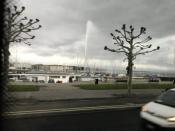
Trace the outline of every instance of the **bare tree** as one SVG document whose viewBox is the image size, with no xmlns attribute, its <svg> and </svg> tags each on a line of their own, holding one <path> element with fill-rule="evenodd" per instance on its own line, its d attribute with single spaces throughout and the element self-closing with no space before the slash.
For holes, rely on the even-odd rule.
<svg viewBox="0 0 175 131">
<path fill-rule="evenodd" d="M 42 27 L 40 26 L 42 25 L 36 25 L 39 21 L 39 19 L 35 19 L 35 20 L 27 18 L 26 16 L 23 16 L 23 13 L 25 9 L 24 5 L 21 9 L 18 9 L 17 6 L 13 6 L 6 9 L 5 14 L 5 18 L 4 22 L 6 33 L 6 42 L 7 40 L 9 44 L 13 42 L 18 42 L 18 43 L 22 42 L 28 45 L 31 45 L 27 40 L 36 38 L 35 37 L 35 36 L 30 34 L 33 30 L 37 30 Z"/>
<path fill-rule="evenodd" d="M 16 4 L 20 1 L 12 0 L 2 0 L 0 6 L 0 13 L 2 17 L 0 20 L 1 32 L 0 34 L 2 39 L 1 40 L 1 50 L 0 48 L 1 56 L 1 63 L 0 67 L 1 71 L 0 76 L 1 87 L 0 91 L 2 95 L 1 98 L 2 107 L 3 107 L 0 112 L 7 111 L 8 109 L 8 101 L 12 98 L 14 98 L 8 93 L 7 92 L 8 88 L 7 87 L 8 81 L 8 77 L 9 57 L 10 54 L 9 49 L 9 45 L 14 42 L 23 42 L 28 45 L 30 45 L 31 44 L 27 42 L 27 40 L 32 39 L 34 39 L 35 36 L 31 35 L 31 31 L 41 28 L 41 25 L 36 26 L 36 25 L 39 21 L 38 19 L 32 20 L 34 19 L 28 19 L 27 17 L 23 17 L 23 13 L 25 9 L 25 7 L 21 7 L 21 9 L 17 9 L 17 6 L 13 6 L 15 2 Z"/>
<path fill-rule="evenodd" d="M 117 29 L 114 31 L 118 34 L 116 35 L 112 33 L 111 34 L 112 37 L 115 42 L 113 43 L 117 46 L 116 49 L 112 49 L 107 47 L 106 45 L 104 48 L 104 50 L 106 50 L 117 53 L 124 53 L 126 57 L 127 58 L 123 59 L 128 61 L 127 70 L 128 81 L 127 82 L 128 90 L 128 94 L 131 95 L 132 83 L 132 79 L 133 69 L 134 61 L 138 55 L 144 55 L 146 54 L 160 49 L 160 47 L 158 46 L 155 48 L 151 49 L 152 45 L 153 44 L 146 44 L 146 42 L 150 41 L 152 38 L 149 36 L 145 38 L 142 40 L 140 40 L 140 36 L 144 34 L 146 34 L 146 28 L 141 26 L 140 31 L 137 35 L 134 33 L 134 29 L 132 25 L 128 27 L 130 28 L 128 29 L 126 29 L 126 25 L 124 23 L 121 29 L 121 30 L 121 31 Z"/>
<path fill-rule="evenodd" d="M 8 76 L 9 58 L 10 53 L 9 50 L 9 46 L 10 44 L 15 42 L 19 43 L 22 42 L 28 45 L 32 45 L 26 40 L 34 39 L 36 37 L 33 35 L 31 35 L 31 32 L 40 28 L 41 28 L 41 25 L 37 25 L 37 24 L 39 21 L 40 20 L 36 19 L 35 20 L 27 18 L 24 14 L 25 7 L 20 7 L 22 8 L 18 9 L 17 6 L 13 6 L 13 2 L 12 4 L 11 1 L 7 1 L 6 6 L 4 5 L 2 9 L 4 10 L 3 19 L 3 35 L 2 44 L 3 48 L 1 49 L 2 67 L 1 69 L 4 70 L 2 74 L 1 75 L 5 86 L 8 82 Z M 5 89 L 7 89 L 6 87 Z"/>
</svg>

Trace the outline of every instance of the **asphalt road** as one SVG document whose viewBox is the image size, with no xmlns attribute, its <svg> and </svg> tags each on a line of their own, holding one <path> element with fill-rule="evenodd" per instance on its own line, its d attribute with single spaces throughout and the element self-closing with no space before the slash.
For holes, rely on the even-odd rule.
<svg viewBox="0 0 175 131">
<path fill-rule="evenodd" d="M 4 131 L 140 131 L 139 128 L 139 119 L 140 121 L 139 114 L 139 109 L 137 108 L 128 108 L 126 109 L 116 109 L 104 110 L 92 111 L 68 113 L 59 114 L 61 113 L 46 114 L 38 116 L 33 115 L 25 117 L 15 118 L 10 118 L 5 120 L 3 124 L 4 126 Z"/>
</svg>

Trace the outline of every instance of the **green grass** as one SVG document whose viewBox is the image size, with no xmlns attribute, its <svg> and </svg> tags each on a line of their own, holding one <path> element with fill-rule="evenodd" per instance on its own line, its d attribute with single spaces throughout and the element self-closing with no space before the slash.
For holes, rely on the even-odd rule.
<svg viewBox="0 0 175 131">
<path fill-rule="evenodd" d="M 118 89 L 127 89 L 127 85 L 125 84 L 97 84 L 99 85 L 91 84 L 82 84 L 78 85 L 74 85 L 76 86 L 80 88 L 80 89 L 93 90 L 103 90 Z M 171 88 L 175 88 L 175 85 L 171 84 L 162 84 L 154 83 L 156 84 L 152 83 L 147 83 L 145 84 L 133 84 L 132 88 L 135 89 L 162 89 Z"/>
<path fill-rule="evenodd" d="M 21 92 L 34 91 L 39 91 L 39 87 L 35 85 L 8 85 L 7 88 L 8 86 L 8 91 L 11 92 Z"/>
</svg>

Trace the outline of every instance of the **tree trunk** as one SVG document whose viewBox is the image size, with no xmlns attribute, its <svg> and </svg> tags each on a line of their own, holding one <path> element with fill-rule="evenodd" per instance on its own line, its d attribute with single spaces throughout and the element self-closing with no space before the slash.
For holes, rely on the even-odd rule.
<svg viewBox="0 0 175 131">
<path fill-rule="evenodd" d="M 127 84 L 128 88 L 128 95 L 130 96 L 132 92 L 131 93 L 132 87 L 132 78 L 133 68 L 132 59 L 129 59 L 128 61 L 129 71 Z"/>
</svg>

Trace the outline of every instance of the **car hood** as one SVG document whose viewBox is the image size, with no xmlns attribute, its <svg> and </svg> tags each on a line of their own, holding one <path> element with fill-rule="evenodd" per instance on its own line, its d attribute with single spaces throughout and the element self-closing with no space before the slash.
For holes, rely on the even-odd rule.
<svg viewBox="0 0 175 131">
<path fill-rule="evenodd" d="M 164 118 L 175 117 L 175 108 L 173 107 L 172 107 L 165 105 L 154 102 L 151 102 L 145 105 L 145 106 L 147 110 L 147 112 L 155 116 Z"/>
</svg>

